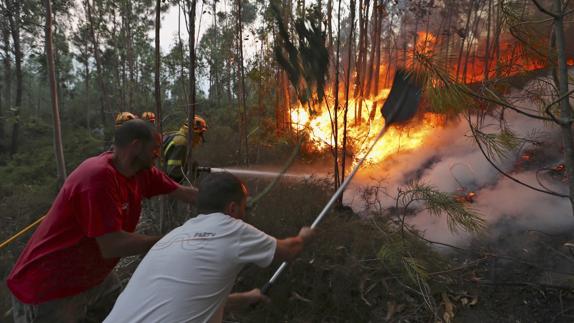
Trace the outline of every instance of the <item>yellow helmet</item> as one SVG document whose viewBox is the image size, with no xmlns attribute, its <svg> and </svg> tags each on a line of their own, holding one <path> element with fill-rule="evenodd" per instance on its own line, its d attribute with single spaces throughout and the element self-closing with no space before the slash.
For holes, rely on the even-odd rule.
<svg viewBox="0 0 574 323">
<path fill-rule="evenodd" d="M 152 123 L 153 124 L 155 124 L 155 121 L 156 117 L 154 112 L 147 111 L 142 114 L 141 119 L 146 120 Z"/>
<path fill-rule="evenodd" d="M 205 120 L 203 118 L 196 115 L 194 118 L 194 124 L 193 129 L 195 133 L 203 133 L 207 131 L 207 124 Z"/>
<path fill-rule="evenodd" d="M 203 118 L 196 115 L 194 118 L 193 130 L 194 132 L 193 141 L 193 145 L 196 145 L 202 142 L 205 142 L 204 134 L 207 130 L 207 124 L 205 120 Z M 182 135 L 187 136 L 189 127 L 188 126 L 188 121 L 186 120 L 181 127 L 179 131 Z"/>
<path fill-rule="evenodd" d="M 136 119 L 137 119 L 137 116 L 129 112 L 120 112 L 116 115 L 115 120 L 115 126 L 116 128 L 120 126 L 125 122 L 129 120 Z"/>
</svg>

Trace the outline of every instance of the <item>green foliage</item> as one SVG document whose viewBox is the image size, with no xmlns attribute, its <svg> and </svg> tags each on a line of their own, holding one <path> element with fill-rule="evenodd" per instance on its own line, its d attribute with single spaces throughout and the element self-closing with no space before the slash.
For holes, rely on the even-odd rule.
<svg viewBox="0 0 574 323">
<path fill-rule="evenodd" d="M 477 129 L 474 130 L 474 134 L 477 140 L 479 140 L 484 148 L 486 153 L 489 158 L 494 159 L 494 158 L 501 159 L 508 157 L 509 153 L 514 150 L 520 145 L 521 141 L 514 134 L 510 129 L 506 128 L 502 129 L 500 133 L 485 133 Z"/>
<path fill-rule="evenodd" d="M 451 231 L 455 232 L 461 229 L 468 232 L 480 232 L 485 226 L 485 222 L 479 213 L 471 208 L 467 205 L 457 200 L 449 194 L 438 191 L 431 185 L 418 182 L 412 182 L 407 186 L 405 190 L 400 192 L 398 199 L 402 206 L 406 208 L 414 201 L 418 201 L 424 203 L 424 209 L 428 211 L 431 216 L 438 216 L 445 215 L 446 217 L 448 226 Z"/>
</svg>

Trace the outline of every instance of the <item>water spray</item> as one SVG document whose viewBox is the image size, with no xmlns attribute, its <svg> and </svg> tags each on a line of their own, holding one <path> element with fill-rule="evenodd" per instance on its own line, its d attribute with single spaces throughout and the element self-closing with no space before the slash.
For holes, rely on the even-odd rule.
<svg viewBox="0 0 574 323">
<path fill-rule="evenodd" d="M 237 175 L 241 175 L 257 177 L 275 177 L 280 176 L 288 178 L 306 180 L 310 179 L 313 176 L 309 174 L 285 173 L 278 172 L 272 171 L 263 171 L 247 169 L 222 168 L 206 167 L 198 167 L 197 170 L 198 173 L 204 172 L 209 173 L 217 173 L 228 172 Z"/>
</svg>

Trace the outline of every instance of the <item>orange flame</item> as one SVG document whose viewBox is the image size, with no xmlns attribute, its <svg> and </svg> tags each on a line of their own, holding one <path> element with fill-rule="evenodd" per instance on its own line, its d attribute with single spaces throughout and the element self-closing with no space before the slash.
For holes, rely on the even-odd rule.
<svg viewBox="0 0 574 323">
<path fill-rule="evenodd" d="M 492 54 L 487 62 L 476 55 L 467 55 L 456 64 L 448 64 L 453 75 L 457 75 L 457 80 L 465 82 L 480 82 L 486 78 L 498 74 L 508 76 L 516 74 L 526 70 L 532 70 L 544 67 L 543 63 L 515 54 L 520 51 L 520 44 L 508 43 L 503 43 L 495 58 Z M 349 104 L 347 126 L 347 151 L 357 160 L 363 157 L 377 135 L 384 125 L 384 120 L 378 111 L 372 111 L 381 107 L 390 92 L 390 88 L 384 88 L 369 97 L 357 98 L 349 98 Z M 436 127 L 444 126 L 445 118 L 439 114 L 425 113 L 419 117 L 417 121 L 402 127 L 392 126 L 366 159 L 366 163 L 379 163 L 397 152 L 414 150 L 424 145 Z M 330 104 L 322 103 L 313 107 L 315 114 L 311 115 L 306 107 L 297 104 L 290 109 L 292 128 L 299 132 L 304 132 L 308 134 L 313 148 L 319 151 L 325 151 L 334 146 L 334 141 L 332 128 L 333 122 L 332 110 L 334 105 L 333 90 L 326 92 L 325 100 Z M 439 52 L 434 50 L 441 40 L 432 33 L 418 32 L 415 47 L 416 51 L 420 54 L 431 57 Z M 337 127 L 338 131 L 337 146 L 342 149 L 343 135 L 343 109 L 339 109 L 337 117 Z M 389 75 L 390 66 L 381 65 L 378 79 L 384 85 Z M 339 103 L 344 102 L 343 91 L 339 91 L 340 95 Z M 568 65 L 574 65 L 574 59 L 568 58 Z M 473 46 L 479 51 L 479 43 L 475 42 Z M 410 63 L 414 64 L 414 57 L 410 57 Z M 404 63 L 410 65 L 405 56 Z M 340 90 L 345 86 L 338 84 Z M 369 115 L 375 117 L 370 120 Z"/>
<path fill-rule="evenodd" d="M 409 151 L 417 148 L 424 144 L 425 140 L 432 132 L 434 128 L 442 124 L 444 120 L 441 116 L 430 113 L 425 113 L 421 122 L 403 127 L 392 126 L 374 148 L 365 161 L 372 164 L 381 162 L 390 156 L 401 151 Z M 375 138 L 384 126 L 384 119 L 377 110 L 373 121 L 368 120 L 369 112 L 377 101 L 379 108 L 389 93 L 390 89 L 382 89 L 374 99 L 362 99 L 364 110 L 359 121 L 355 108 L 358 104 L 357 100 L 349 99 L 349 104 L 347 126 L 347 151 L 352 154 L 355 160 L 362 158 L 365 154 Z M 298 105 L 292 109 L 291 116 L 294 130 L 307 132 L 314 148 L 319 151 L 325 151 L 334 145 L 331 117 L 326 106 L 315 107 L 319 112 L 315 115 L 310 115 L 305 107 Z M 343 136 L 343 111 L 338 112 L 338 147 L 342 148 Z"/>
</svg>

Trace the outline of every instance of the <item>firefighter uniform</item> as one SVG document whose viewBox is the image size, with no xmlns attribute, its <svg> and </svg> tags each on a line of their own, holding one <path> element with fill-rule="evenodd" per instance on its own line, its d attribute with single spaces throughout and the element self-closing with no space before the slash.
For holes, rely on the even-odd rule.
<svg viewBox="0 0 574 323">
<path fill-rule="evenodd" d="M 186 159 L 187 155 L 187 146 L 189 126 L 186 121 L 177 132 L 169 134 L 164 137 L 164 154 L 166 169 L 166 173 L 173 179 L 179 182 L 183 182 L 184 175 L 187 171 Z M 199 116 L 195 116 L 193 129 L 194 133 L 192 140 L 192 147 L 196 147 L 200 143 L 205 142 L 203 134 L 207 131 L 207 126 L 205 120 Z"/>
</svg>

